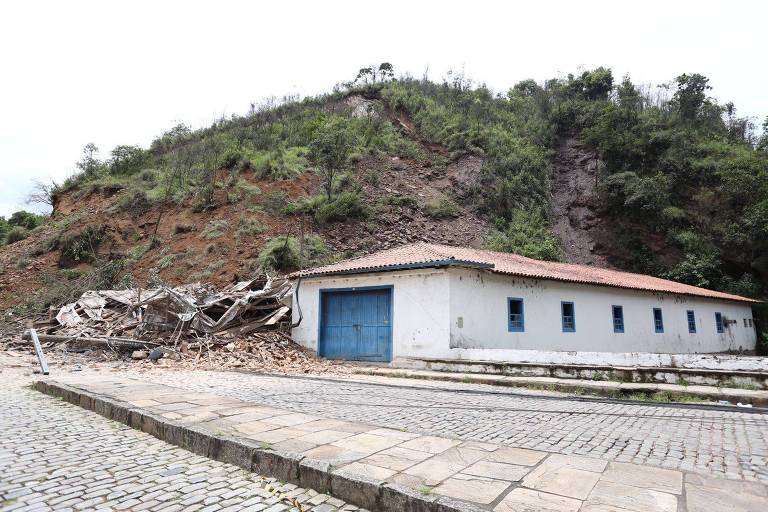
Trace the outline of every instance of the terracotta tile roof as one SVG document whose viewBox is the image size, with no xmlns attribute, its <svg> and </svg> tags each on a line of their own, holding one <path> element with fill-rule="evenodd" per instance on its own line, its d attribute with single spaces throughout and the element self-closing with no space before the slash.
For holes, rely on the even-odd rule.
<svg viewBox="0 0 768 512">
<path fill-rule="evenodd" d="M 747 302 L 760 302 L 752 299 L 693 286 L 645 275 L 624 272 L 589 266 L 542 261 L 513 254 L 419 242 L 402 246 L 361 257 L 347 260 L 294 273 L 291 278 L 346 274 L 353 274 L 423 267 L 456 266 L 483 268 L 495 273 L 526 277 L 657 292 L 678 294 Z"/>
</svg>

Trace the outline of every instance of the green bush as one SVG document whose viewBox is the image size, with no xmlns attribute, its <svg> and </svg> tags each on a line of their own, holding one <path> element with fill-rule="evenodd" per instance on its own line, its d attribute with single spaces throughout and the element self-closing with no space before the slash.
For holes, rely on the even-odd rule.
<svg viewBox="0 0 768 512">
<path fill-rule="evenodd" d="M 413 208 L 417 206 L 417 201 L 414 197 L 407 195 L 394 194 L 390 194 L 382 198 L 381 203 L 385 205 Z"/>
<path fill-rule="evenodd" d="M 426 207 L 426 211 L 427 215 L 435 219 L 445 219 L 458 217 L 460 213 L 459 207 L 452 201 L 448 199 L 441 199 L 437 201 L 429 203 Z"/>
<path fill-rule="evenodd" d="M 23 240 L 29 236 L 29 231 L 27 228 L 20 226 L 14 226 L 6 233 L 5 238 L 5 244 L 11 244 Z"/>
<path fill-rule="evenodd" d="M 513 214 L 512 221 L 503 228 L 493 230 L 489 235 L 485 243 L 485 248 L 495 251 L 513 253 L 536 259 L 551 261 L 561 261 L 561 252 L 559 241 L 548 228 L 544 215 L 539 212 L 530 212 L 519 210 Z M 503 222 L 498 223 L 503 226 Z"/>
<path fill-rule="evenodd" d="M 257 265 L 263 269 L 275 271 L 288 272 L 317 265 L 329 263 L 327 247 L 322 238 L 311 233 L 301 241 L 287 235 L 283 235 L 272 238 L 266 243 L 256 259 Z M 251 264 L 252 270 L 256 270 Z"/>
<path fill-rule="evenodd" d="M 141 215 L 147 212 L 151 207 L 151 202 L 148 198 L 146 191 L 140 189 L 132 188 L 123 193 L 118 200 L 117 205 L 119 211 L 129 213 L 135 216 Z"/>
<path fill-rule="evenodd" d="M 55 247 L 60 249 L 60 254 L 59 265 L 62 267 L 68 267 L 76 265 L 79 263 L 92 263 L 98 260 L 98 251 L 101 245 L 110 239 L 112 236 L 108 234 L 105 226 L 88 226 L 80 232 L 73 234 L 63 234 L 55 243 Z"/>
<path fill-rule="evenodd" d="M 360 193 L 352 191 L 347 191 L 335 195 L 330 200 L 324 195 L 320 195 L 308 198 L 292 206 L 293 213 L 305 213 L 311 215 L 319 223 L 323 224 L 334 222 L 344 221 L 350 219 L 362 219 L 367 217 L 369 213 L 369 209 L 364 203 Z"/>
<path fill-rule="evenodd" d="M 286 272 L 298 269 L 300 264 L 299 245 L 295 238 L 286 235 L 282 235 L 273 238 L 268 241 L 260 252 L 257 259 L 258 263 L 263 269 L 277 271 Z"/>
</svg>

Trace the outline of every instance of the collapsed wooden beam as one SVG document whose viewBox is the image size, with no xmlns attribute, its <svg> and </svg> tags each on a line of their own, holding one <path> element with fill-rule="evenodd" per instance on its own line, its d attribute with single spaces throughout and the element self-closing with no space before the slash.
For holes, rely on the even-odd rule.
<svg viewBox="0 0 768 512">
<path fill-rule="evenodd" d="M 129 338 L 107 337 L 91 337 L 59 335 L 38 334 L 39 342 L 52 342 L 56 343 L 71 342 L 81 343 L 88 346 L 92 346 L 108 348 L 121 348 L 135 350 L 141 349 L 150 346 L 160 346 L 160 343 L 138 340 Z M 25 331 L 22 336 L 22 340 L 29 341 L 33 339 L 30 331 Z"/>
</svg>

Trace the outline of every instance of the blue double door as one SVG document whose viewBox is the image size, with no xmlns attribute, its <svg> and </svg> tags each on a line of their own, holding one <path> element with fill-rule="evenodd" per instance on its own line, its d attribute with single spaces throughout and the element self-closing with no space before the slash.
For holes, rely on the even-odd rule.
<svg viewBox="0 0 768 512">
<path fill-rule="evenodd" d="M 392 356 L 392 287 L 378 287 L 337 290 L 320 290 L 320 319 L 318 352 L 321 357 L 363 361 L 390 361 Z"/>
</svg>

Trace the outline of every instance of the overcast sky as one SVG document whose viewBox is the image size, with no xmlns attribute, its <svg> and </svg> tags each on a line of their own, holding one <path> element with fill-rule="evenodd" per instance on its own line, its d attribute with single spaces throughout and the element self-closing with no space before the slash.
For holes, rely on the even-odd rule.
<svg viewBox="0 0 768 512">
<path fill-rule="evenodd" d="M 286 93 L 309 95 L 330 90 L 337 83 L 352 79 L 361 66 L 389 60 L 398 72 L 440 79 L 449 68 L 462 69 L 472 78 L 502 92 L 523 78 L 543 79 L 601 65 L 611 67 L 617 78 L 628 72 L 635 82 L 664 83 L 687 71 L 709 76 L 715 98 L 735 103 L 741 116 L 755 116 L 758 126 L 768 114 L 768 66 L 764 65 L 767 1 L 548 1 L 524 2 L 389 0 L 385 2 L 301 1 L 61 1 L 7 0 L 0 5 L 0 216 L 22 208 L 33 179 L 63 179 L 71 173 L 85 143 L 95 142 L 104 158 L 116 144 L 149 144 L 154 137 L 180 121 L 200 128 L 223 114 L 245 113 L 251 102 Z"/>
</svg>

